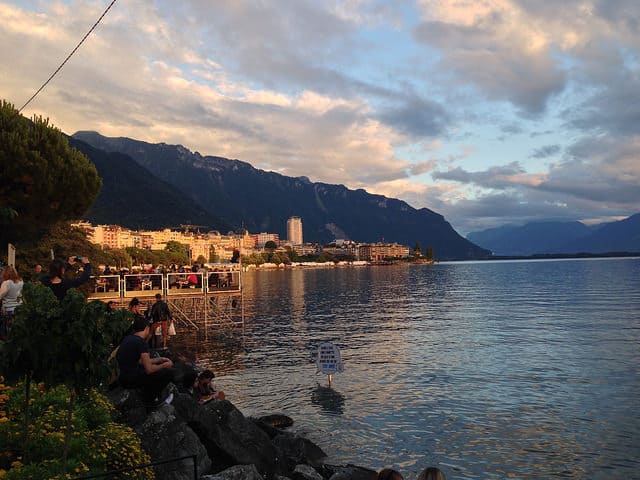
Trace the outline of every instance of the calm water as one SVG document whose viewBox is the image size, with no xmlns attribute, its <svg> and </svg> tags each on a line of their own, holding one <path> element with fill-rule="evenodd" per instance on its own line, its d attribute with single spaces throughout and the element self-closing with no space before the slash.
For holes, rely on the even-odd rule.
<svg viewBox="0 0 640 480">
<path fill-rule="evenodd" d="M 246 335 L 235 339 L 206 339 L 183 335 L 181 339 L 196 354 L 200 365 L 216 369 L 218 385 L 226 391 L 229 399 L 248 416 L 281 412 L 295 418 L 294 428 L 320 445 L 329 455 L 328 463 L 340 464 L 349 462 L 377 469 L 392 465 L 411 480 L 424 466 L 435 465 L 445 470 L 448 479 L 511 478 L 640 479 L 640 259 L 574 260 L 458 263 L 432 265 L 260 272 L 245 274 Z M 312 357 L 319 343 L 332 340 L 341 348 L 345 369 L 328 388 L 327 377 L 317 373 Z"/>
</svg>

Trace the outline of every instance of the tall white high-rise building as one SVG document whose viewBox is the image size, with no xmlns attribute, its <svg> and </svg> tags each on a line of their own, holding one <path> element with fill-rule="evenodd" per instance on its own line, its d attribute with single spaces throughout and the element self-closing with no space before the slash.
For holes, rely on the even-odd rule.
<svg viewBox="0 0 640 480">
<path fill-rule="evenodd" d="M 287 240 L 294 245 L 301 245 L 303 242 L 302 221 L 300 217 L 292 216 L 287 221 Z"/>
</svg>

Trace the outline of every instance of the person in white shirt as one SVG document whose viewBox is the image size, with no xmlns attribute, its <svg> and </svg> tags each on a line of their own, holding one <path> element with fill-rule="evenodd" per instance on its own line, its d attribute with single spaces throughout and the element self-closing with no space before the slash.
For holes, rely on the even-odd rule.
<svg viewBox="0 0 640 480">
<path fill-rule="evenodd" d="M 0 336 L 4 339 L 9 333 L 13 319 L 15 308 L 22 303 L 22 290 L 24 283 L 22 279 L 15 268 L 11 265 L 6 267 L 2 275 L 2 282 L 0 285 L 0 299 L 2 303 L 0 326 Z"/>
</svg>

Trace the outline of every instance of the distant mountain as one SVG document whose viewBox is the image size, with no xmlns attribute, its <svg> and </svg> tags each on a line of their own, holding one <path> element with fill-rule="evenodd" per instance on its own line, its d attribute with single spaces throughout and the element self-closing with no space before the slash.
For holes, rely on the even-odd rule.
<svg viewBox="0 0 640 480">
<path fill-rule="evenodd" d="M 595 253 L 618 252 L 640 252 L 640 213 L 631 216 L 623 220 L 605 224 L 586 237 L 582 237 L 566 244 L 563 251 L 575 252 L 579 253 L 584 252 Z"/>
<path fill-rule="evenodd" d="M 236 228 L 245 228 L 252 232 L 273 232 L 286 239 L 286 221 L 291 216 L 301 216 L 303 223 L 304 240 L 325 243 L 336 239 L 350 239 L 363 242 L 396 242 L 413 247 L 417 241 L 425 248 L 431 246 L 437 259 L 485 258 L 490 253 L 460 236 L 442 216 L 426 208 L 416 209 L 402 201 L 368 193 L 363 190 L 351 190 L 343 186 L 312 182 L 305 177 L 294 178 L 257 169 L 245 162 L 191 152 L 181 145 L 151 144 L 126 138 L 107 138 L 95 132 L 78 132 L 72 136 L 106 152 L 117 152 L 130 156 L 133 160 L 210 213 Z"/>
<path fill-rule="evenodd" d="M 103 188 L 85 218 L 95 224 L 116 224 L 133 229 L 158 229 L 178 226 L 186 223 L 205 226 L 226 232 L 231 227 L 227 224 L 208 212 L 169 184 L 157 178 L 145 168 L 139 165 L 126 155 L 115 152 L 105 152 L 77 139 L 70 137 L 69 143 L 89 157 L 95 165 L 103 182 Z"/>
<path fill-rule="evenodd" d="M 467 239 L 482 247 L 492 251 L 494 255 L 503 256 L 526 256 L 540 254 L 567 254 L 590 253 L 629 252 L 640 252 L 640 213 L 621 221 L 589 227 L 579 222 L 539 222 L 529 223 L 521 226 L 509 225 L 471 233 L 467 235 Z"/>
</svg>

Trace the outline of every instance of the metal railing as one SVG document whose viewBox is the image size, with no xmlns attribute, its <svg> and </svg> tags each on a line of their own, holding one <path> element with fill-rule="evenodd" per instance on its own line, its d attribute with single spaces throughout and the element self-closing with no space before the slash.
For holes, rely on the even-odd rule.
<svg viewBox="0 0 640 480">
<path fill-rule="evenodd" d="M 116 275 L 102 275 L 94 276 L 93 291 L 89 293 L 89 299 L 122 299 L 136 297 L 152 297 L 159 293 L 166 297 L 175 297 L 189 295 L 201 295 L 230 292 L 241 292 L 241 267 L 235 263 L 208 270 L 207 272 L 174 272 L 162 274 L 158 273 L 143 273 Z"/>
</svg>

